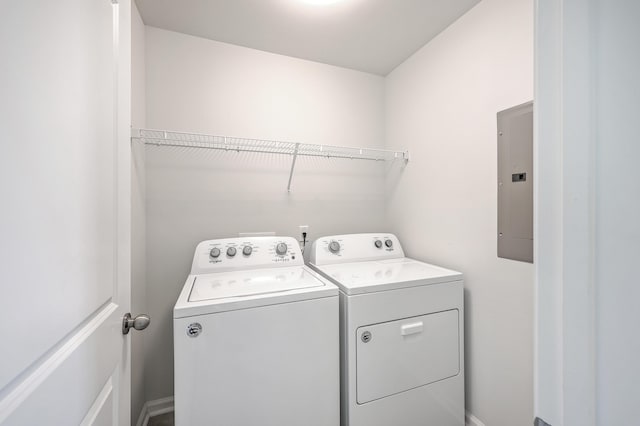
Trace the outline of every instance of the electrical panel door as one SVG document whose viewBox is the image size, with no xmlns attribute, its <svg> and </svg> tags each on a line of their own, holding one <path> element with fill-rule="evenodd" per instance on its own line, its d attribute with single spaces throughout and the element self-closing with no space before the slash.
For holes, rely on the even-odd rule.
<svg viewBox="0 0 640 426">
<path fill-rule="evenodd" d="M 523 104 L 497 113 L 498 149 L 498 257 L 528 262 L 533 262 L 533 102 Z"/>
</svg>

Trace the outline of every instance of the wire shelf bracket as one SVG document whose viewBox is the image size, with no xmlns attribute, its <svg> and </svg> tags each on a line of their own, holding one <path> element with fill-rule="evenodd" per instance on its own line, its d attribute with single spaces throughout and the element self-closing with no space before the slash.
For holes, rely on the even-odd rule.
<svg viewBox="0 0 640 426">
<path fill-rule="evenodd" d="M 298 156 L 317 157 L 357 160 L 380 161 L 402 161 L 405 166 L 409 160 L 409 152 L 400 150 L 389 150 L 373 148 L 363 148 L 318 144 L 309 144 L 293 142 L 243 138 L 178 132 L 146 129 L 132 129 L 131 139 L 148 145 L 205 149 L 242 152 L 288 155 L 292 157 L 287 189 L 290 193 L 295 164 Z"/>
</svg>

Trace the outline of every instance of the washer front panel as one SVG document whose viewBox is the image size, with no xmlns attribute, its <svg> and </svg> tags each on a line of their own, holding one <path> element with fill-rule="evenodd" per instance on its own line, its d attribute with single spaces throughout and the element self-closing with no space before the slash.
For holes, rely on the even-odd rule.
<svg viewBox="0 0 640 426">
<path fill-rule="evenodd" d="M 337 426 L 339 422 L 339 377 L 338 296 L 324 298 L 174 319 L 175 405 L 175 425 L 266 426 Z M 194 328 L 201 330 L 192 336 Z"/>
</svg>

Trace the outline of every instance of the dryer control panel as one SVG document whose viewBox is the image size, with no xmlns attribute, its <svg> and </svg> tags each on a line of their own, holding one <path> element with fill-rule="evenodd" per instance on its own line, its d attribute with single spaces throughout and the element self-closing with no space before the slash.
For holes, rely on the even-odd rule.
<svg viewBox="0 0 640 426">
<path fill-rule="evenodd" d="M 398 239 L 395 235 L 386 233 L 366 233 L 364 234 L 352 234 L 328 236 L 320 238 L 313 243 L 309 260 L 311 264 L 318 265 L 390 259 L 400 258 L 404 258 L 404 252 Z"/>
<path fill-rule="evenodd" d="M 264 237 L 232 238 L 203 241 L 197 245 L 190 274 L 203 274 L 228 271 L 239 269 L 240 270 L 288 266 L 303 266 L 304 262 L 299 244 L 293 237 L 273 237 Z"/>
</svg>

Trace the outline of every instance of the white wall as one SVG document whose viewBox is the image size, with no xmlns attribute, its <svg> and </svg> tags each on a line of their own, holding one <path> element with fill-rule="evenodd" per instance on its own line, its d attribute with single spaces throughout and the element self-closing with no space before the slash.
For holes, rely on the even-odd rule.
<svg viewBox="0 0 640 426">
<path fill-rule="evenodd" d="M 145 251 L 146 229 L 146 211 L 144 146 L 138 143 L 132 143 L 131 170 L 131 213 L 132 217 L 131 254 L 131 311 L 134 316 L 147 312 L 146 291 L 146 255 Z M 131 53 L 131 122 L 133 127 L 144 127 L 146 120 L 145 97 L 145 28 L 135 2 L 131 1 L 131 36 L 132 40 Z M 144 385 L 144 338 L 146 333 L 130 333 L 131 339 L 131 423 L 135 425 L 146 399 Z"/>
<path fill-rule="evenodd" d="M 384 178 L 386 165 L 346 160 L 298 159 L 291 194 L 286 191 L 290 161 L 288 157 L 148 147 L 147 152 L 147 303 L 153 321 L 145 337 L 145 378 L 147 401 L 173 395 L 172 307 L 188 273 L 196 244 L 204 239 L 234 236 L 243 231 L 275 231 L 279 234 L 297 236 L 300 223 L 310 225 L 310 237 L 335 233 L 366 232 L 385 229 Z M 146 84 L 147 126 L 151 128 L 303 142 L 379 147 L 384 144 L 383 77 L 244 48 L 147 27 L 146 32 Z"/>
<path fill-rule="evenodd" d="M 636 267 L 640 254 L 640 183 L 636 171 L 640 152 L 639 135 L 640 56 L 636 41 L 640 38 L 640 2 L 620 0 L 597 0 L 590 2 L 538 0 L 536 86 L 538 113 L 536 149 L 539 169 L 549 171 L 555 179 L 541 179 L 538 183 L 538 253 L 537 276 L 536 415 L 555 426 L 583 426 L 636 424 L 638 415 L 640 371 L 637 360 L 640 349 L 637 326 L 640 322 L 637 301 L 640 297 Z"/>
<path fill-rule="evenodd" d="M 489 426 L 530 425 L 533 419 L 533 360 L 533 265 L 497 258 L 497 157 L 496 112 L 533 99 L 533 2 L 529 0 L 484 0 L 392 72 L 386 79 L 386 137 L 389 147 L 407 147 L 411 153 L 411 163 L 402 173 L 390 173 L 388 181 L 388 208 L 390 229 L 400 237 L 407 255 L 462 271 L 465 275 L 466 409 Z"/>
</svg>

